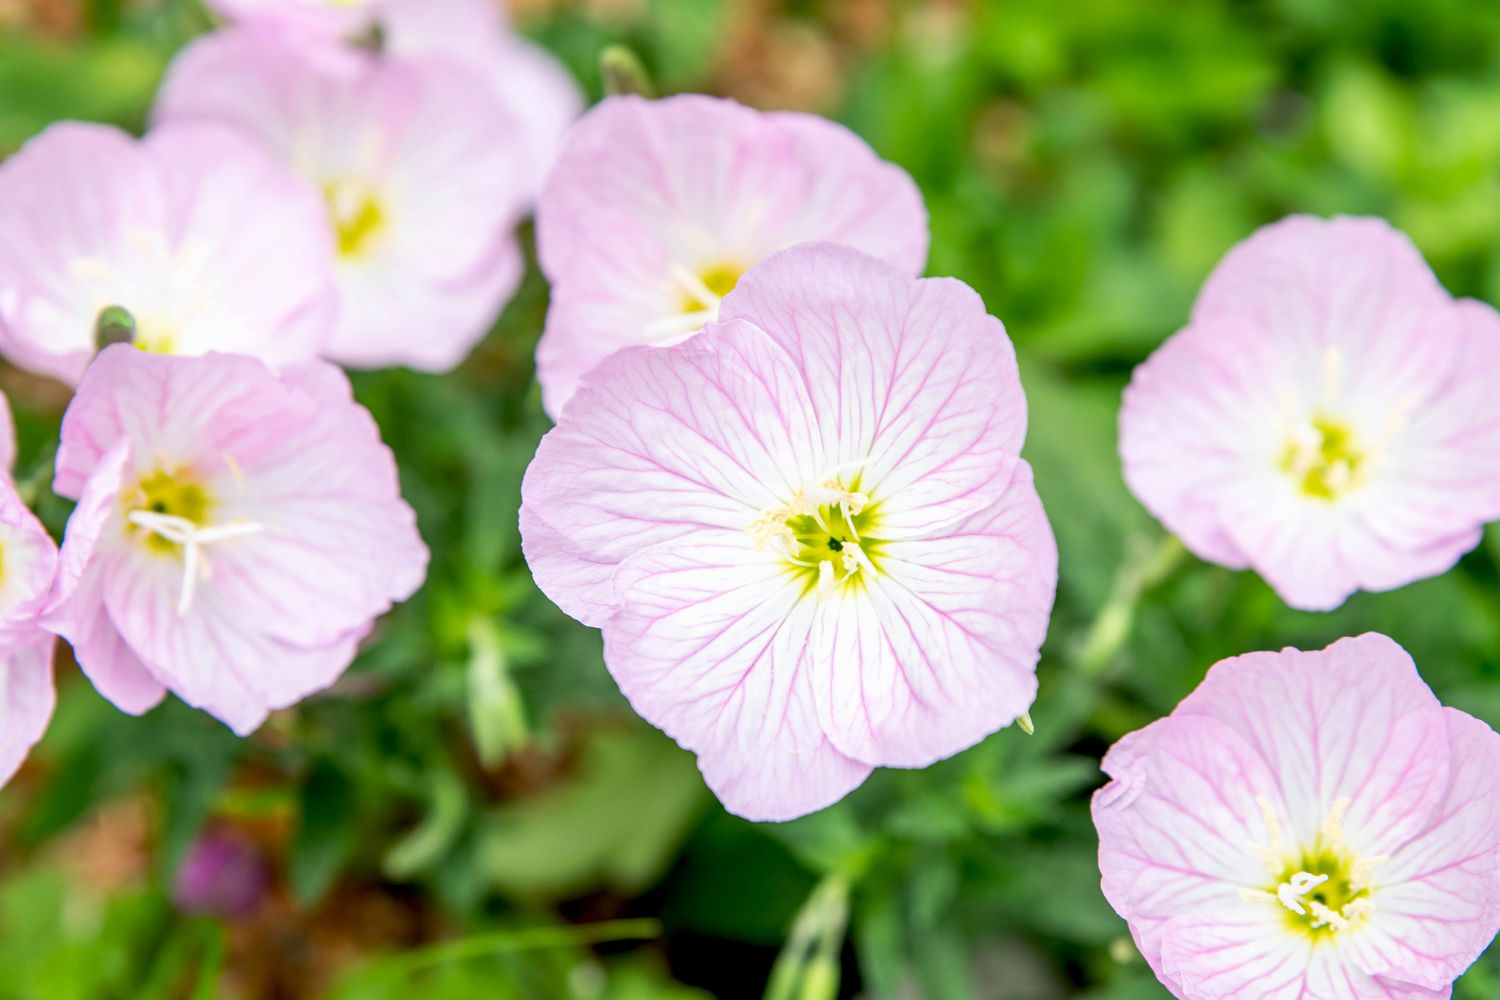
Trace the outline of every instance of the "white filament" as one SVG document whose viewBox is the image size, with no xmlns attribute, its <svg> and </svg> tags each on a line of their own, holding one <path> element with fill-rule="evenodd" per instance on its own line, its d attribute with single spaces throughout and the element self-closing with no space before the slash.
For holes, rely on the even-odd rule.
<svg viewBox="0 0 1500 1000">
<path fill-rule="evenodd" d="M 199 576 L 207 576 L 210 571 L 202 553 L 205 546 L 222 541 L 249 536 L 262 531 L 265 527 L 259 523 L 247 522 L 204 527 L 182 516 L 136 509 L 128 514 L 128 520 L 133 524 L 183 548 L 183 578 L 177 610 L 179 616 L 185 615 L 190 608 Z"/>
</svg>

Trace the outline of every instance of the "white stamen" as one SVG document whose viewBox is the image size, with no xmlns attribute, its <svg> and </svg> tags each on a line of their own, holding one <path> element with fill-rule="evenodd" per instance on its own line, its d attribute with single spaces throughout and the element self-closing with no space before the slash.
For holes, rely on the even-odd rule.
<svg viewBox="0 0 1500 1000">
<path fill-rule="evenodd" d="M 645 324 L 642 331 L 650 342 L 664 341 L 697 331 L 707 323 L 717 319 L 718 313 L 717 308 L 687 312 L 654 320 Z"/>
<path fill-rule="evenodd" d="M 260 523 L 246 522 L 203 527 L 188 519 L 176 515 L 144 510 L 136 510 L 129 513 L 128 519 L 131 523 L 183 548 L 183 580 L 177 610 L 179 616 L 185 615 L 190 608 L 199 576 L 210 577 L 210 570 L 202 551 L 205 545 L 252 535 L 265 529 Z"/>
<path fill-rule="evenodd" d="M 1298 900 L 1305 896 L 1315 888 L 1329 880 L 1328 875 L 1315 875 L 1305 872 L 1300 872 L 1292 876 L 1289 882 L 1282 883 L 1277 890 L 1277 898 L 1286 908 L 1299 915 L 1307 915 L 1307 911 Z"/>
</svg>

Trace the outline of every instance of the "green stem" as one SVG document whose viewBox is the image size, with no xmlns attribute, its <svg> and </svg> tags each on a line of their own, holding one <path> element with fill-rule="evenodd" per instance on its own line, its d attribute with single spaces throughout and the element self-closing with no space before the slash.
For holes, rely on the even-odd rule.
<svg viewBox="0 0 1500 1000">
<path fill-rule="evenodd" d="M 1097 676 L 1113 663 L 1130 636 L 1141 597 L 1167 579 L 1185 560 L 1188 553 L 1176 536 L 1166 535 L 1151 547 L 1140 537 L 1127 541 L 1127 552 L 1117 572 L 1109 598 L 1078 645 L 1074 664 L 1084 676 Z"/>
<path fill-rule="evenodd" d="M 794 921 L 791 931 L 772 971 L 763 1000 L 833 1000 L 837 996 L 840 979 L 839 956 L 847 930 L 849 907 L 850 879 L 843 871 L 835 871 L 825 876 L 813 890 Z"/>
</svg>

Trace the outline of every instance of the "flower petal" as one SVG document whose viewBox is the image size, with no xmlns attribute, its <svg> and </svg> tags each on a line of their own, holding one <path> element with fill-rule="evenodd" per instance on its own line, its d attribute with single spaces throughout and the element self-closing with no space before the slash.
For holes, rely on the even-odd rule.
<svg viewBox="0 0 1500 1000">
<path fill-rule="evenodd" d="M 570 615 L 597 626 L 620 602 L 618 587 L 610 582 L 616 567 L 633 553 L 662 542 L 682 539 L 706 528 L 734 531 L 747 551 L 753 548 L 744 532 L 761 510 L 789 500 L 794 491 L 823 471 L 804 387 L 782 351 L 749 323 L 725 323 L 712 334 L 668 349 L 639 348 L 620 352 L 599 366 L 564 412 L 559 425 L 544 438 L 523 482 L 521 519 L 524 552 L 539 586 Z"/>
<path fill-rule="evenodd" d="M 616 584 L 631 600 L 605 627 L 605 663 L 638 713 L 699 755 L 699 765 L 710 787 L 730 811 L 754 820 L 786 820 L 827 806 L 861 784 L 871 768 L 838 752 L 819 727 L 813 695 L 810 641 L 815 604 L 777 555 L 754 553 L 736 533 L 703 531 L 688 541 L 662 543 L 632 557 L 619 569 Z"/>
<path fill-rule="evenodd" d="M 122 638 L 104 608 L 98 557 L 100 550 L 109 552 L 113 540 L 101 537 L 106 528 L 120 528 L 115 514 L 121 475 L 129 454 L 128 441 L 121 440 L 100 458 L 97 470 L 87 482 L 67 525 L 51 599 L 42 617 L 42 627 L 68 640 L 81 669 L 103 696 L 127 713 L 139 715 L 157 706 L 167 691 Z"/>
<path fill-rule="evenodd" d="M 917 540 L 881 544 L 878 572 L 852 579 L 822 603 L 814 636 L 818 708 L 821 725 L 841 752 L 872 765 L 922 767 L 955 753 L 1014 721 L 1032 703 L 1036 690 L 1035 668 L 1055 593 L 1057 548 L 1032 482 L 1030 467 L 1022 462 L 1005 495 L 988 508 L 947 529 Z"/>
<path fill-rule="evenodd" d="M 651 101 L 632 96 L 609 97 L 584 116 L 570 132 L 538 205 L 538 248 L 543 270 L 553 284 L 553 304 L 539 351 L 539 371 L 549 411 L 557 415 L 585 371 L 617 349 L 671 338 L 660 327 L 685 335 L 703 326 L 683 316 L 699 308 L 674 273 L 727 267 L 741 273 L 777 250 L 815 239 L 843 244 L 880 257 L 910 276 L 921 271 L 927 248 L 926 216 L 918 190 L 901 169 L 880 161 L 863 141 L 838 125 L 813 116 L 788 113 L 764 114 L 728 101 L 692 94 Z"/>
<path fill-rule="evenodd" d="M 722 306 L 722 317 L 754 321 L 785 349 L 804 377 L 825 451 L 837 464 L 861 463 L 860 488 L 880 503 L 880 528 L 889 537 L 910 537 L 928 532 L 988 507 L 1004 492 L 1016 464 L 1026 428 L 1026 409 L 1012 348 L 1000 322 L 987 314 L 977 294 L 953 279 L 914 280 L 896 268 L 851 249 L 811 243 L 772 256 L 744 276 Z"/>
<path fill-rule="evenodd" d="M 1449 759 L 1442 710 L 1404 649 L 1383 635 L 1372 633 L 1340 640 L 1323 650 L 1251 653 L 1216 663 L 1198 689 L 1181 703 L 1173 717 L 1207 716 L 1234 728 L 1270 765 L 1284 796 L 1293 834 L 1301 844 L 1311 843 L 1343 799 L 1342 837 L 1358 857 L 1392 854 L 1400 844 L 1423 828 L 1446 787 Z"/>
<path fill-rule="evenodd" d="M 1440 991 L 1463 973 L 1500 932 L 1500 736 L 1480 721 L 1451 708 L 1444 711 L 1453 764 L 1445 795 L 1423 830 L 1374 870 L 1376 908 L 1366 929 L 1351 941 L 1361 967 L 1377 976 Z"/>
<path fill-rule="evenodd" d="M 1093 797 L 1092 812 L 1100 838 L 1100 863 L 1105 897 L 1128 922 L 1144 957 L 1159 975 L 1166 975 L 1164 951 L 1173 922 L 1208 913 L 1226 921 L 1258 920 L 1259 912 L 1279 906 L 1273 898 L 1249 899 L 1243 893 L 1263 893 L 1271 876 L 1261 850 L 1273 844 L 1273 831 L 1287 822 L 1276 777 L 1253 747 L 1230 727 L 1207 717 L 1174 715 L 1126 737 L 1112 748 L 1102 765 L 1113 781 Z M 1211 996 L 1216 994 L 1178 993 L 1182 996 Z M 1284 921 L 1274 929 L 1284 935 Z"/>
<path fill-rule="evenodd" d="M 51 719 L 56 702 L 52 664 L 56 640 L 51 634 L 33 628 L 27 636 L 6 636 L 4 652 L 0 654 L 0 786 L 6 784 L 19 768 L 32 747 L 41 739 Z"/>
</svg>

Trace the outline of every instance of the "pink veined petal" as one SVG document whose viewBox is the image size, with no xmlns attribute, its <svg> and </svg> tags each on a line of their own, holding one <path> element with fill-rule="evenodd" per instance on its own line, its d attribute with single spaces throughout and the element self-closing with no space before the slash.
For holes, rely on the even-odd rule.
<svg viewBox="0 0 1500 1000">
<path fill-rule="evenodd" d="M 1198 689 L 1180 704 L 1173 718 L 1209 716 L 1235 729 L 1271 766 L 1287 805 L 1292 835 L 1301 843 L 1311 843 L 1340 800 L 1346 800 L 1342 825 L 1345 842 L 1361 858 L 1389 854 L 1426 824 L 1447 783 L 1449 760 L 1442 710 L 1403 649 L 1383 634 L 1372 633 L 1339 640 L 1323 651 L 1255 652 L 1216 663 Z"/>
<path fill-rule="evenodd" d="M 786 820 L 820 809 L 840 799 L 864 780 L 871 768 L 838 752 L 819 727 L 813 694 L 810 640 L 815 604 L 778 555 L 756 553 L 733 531 L 702 530 L 686 538 L 657 545 L 630 558 L 618 571 L 617 586 L 631 597 L 628 605 L 605 624 L 605 662 L 636 710 L 696 754 L 707 782 L 729 811 L 753 820 Z"/>
<path fill-rule="evenodd" d="M 149 669 L 186 703 L 209 712 L 242 736 L 257 729 L 272 709 L 285 707 L 332 684 L 350 664 L 366 625 L 322 645 L 302 646 L 281 642 L 213 588 L 204 588 L 184 615 L 178 611 L 182 574 L 177 560 L 165 558 L 131 558 L 134 553 L 117 555 L 101 570 L 103 603 L 125 639 Z"/>
<path fill-rule="evenodd" d="M 1391 854 L 1391 859 L 1375 868 L 1373 898 L 1377 907 L 1365 930 L 1349 942 L 1360 966 L 1374 976 L 1440 991 L 1463 973 L 1489 945 L 1500 928 L 1500 737 L 1484 723 L 1454 709 L 1445 709 L 1446 732 L 1451 742 L 1453 769 L 1443 798 L 1422 831 Z"/>
<path fill-rule="evenodd" d="M 1005 490 L 1017 462 L 1026 427 L 1026 408 L 1011 345 L 1002 327 L 972 290 L 952 279 L 913 280 L 895 268 L 855 250 L 817 243 L 774 254 L 744 276 L 722 305 L 722 318 L 754 321 L 791 356 L 806 383 L 825 454 L 860 470 L 860 489 L 880 504 L 880 529 L 890 538 L 922 535 L 990 506 Z"/>
<path fill-rule="evenodd" d="M 213 364 L 180 364 L 181 359 L 148 354 L 123 344 L 105 348 L 90 366 L 64 417 L 53 488 L 62 496 L 77 498 L 109 449 L 123 438 L 138 464 L 162 456 L 175 463 L 189 462 L 201 476 L 228 471 L 227 457 L 241 468 L 286 447 L 285 426 L 294 426 L 299 417 L 309 417 L 312 408 L 278 385 L 265 365 L 249 357 L 217 354 Z M 281 411 L 286 422 L 271 428 L 262 417 L 267 409 Z M 265 406 L 266 392 L 281 396 L 285 406 Z M 146 473 L 147 467 L 124 470 Z"/>
<path fill-rule="evenodd" d="M 49 602 L 58 567 L 58 549 L 46 529 L 26 505 L 8 479 L 0 478 L 0 551 L 3 555 L 3 571 L 0 575 L 0 637 L 8 629 L 20 630 L 24 638 L 34 628 L 37 618 Z"/>
<path fill-rule="evenodd" d="M 54 636 L 34 628 L 25 636 L 11 635 L 5 636 L 5 649 L 0 654 L 0 787 L 7 783 L 45 732 L 54 710 L 56 698 L 53 682 L 52 661 L 56 641 Z"/>
<path fill-rule="evenodd" d="M 1092 813 L 1100 839 L 1099 859 L 1104 894 L 1116 911 L 1128 920 L 1142 955 L 1165 982 L 1169 972 L 1165 951 L 1176 920 L 1219 919 L 1229 923 L 1257 919 L 1258 912 L 1279 906 L 1273 898 L 1246 899 L 1241 892 L 1265 893 L 1274 876 L 1260 850 L 1274 846 L 1271 820 L 1284 831 L 1288 822 L 1277 779 L 1254 748 L 1229 727 L 1209 718 L 1173 715 L 1124 738 L 1105 756 L 1103 767 L 1113 780 L 1093 797 Z"/>
<path fill-rule="evenodd" d="M 1262 904 L 1245 903 L 1221 913 L 1188 915 L 1172 918 L 1162 929 L 1161 977 L 1175 995 L 1183 1000 L 1368 1000 L 1356 994 L 1326 994 L 1309 990 L 1309 969 L 1321 959 L 1308 938 L 1287 933 L 1280 906 L 1273 901 Z"/>
<path fill-rule="evenodd" d="M 1293 216 L 1263 228 L 1229 252 L 1208 279 L 1193 309 L 1194 324 L 1229 315 L 1250 323 L 1282 350 L 1320 359 L 1333 349 L 1348 362 L 1339 366 L 1336 397 L 1383 409 L 1411 391 L 1421 391 L 1449 375 L 1458 347 L 1453 339 L 1424 336 L 1435 311 L 1439 314 L 1452 302 L 1410 239 L 1378 218 Z M 1287 371 L 1284 377 L 1315 393 L 1327 377 L 1320 364 Z"/>
<path fill-rule="evenodd" d="M 77 381 L 92 354 L 97 313 L 126 291 L 121 282 L 110 276 L 109 264 L 129 256 L 134 234 L 153 230 L 166 211 L 162 179 L 141 149 L 126 133 L 106 126 L 67 122 L 49 127 L 0 166 L 0 348 L 12 363 L 72 383 Z"/>
<path fill-rule="evenodd" d="M 523 482 L 521 518 L 524 551 L 538 585 L 567 612 L 587 624 L 601 625 L 622 602 L 622 591 L 612 580 L 616 566 L 638 551 L 709 527 L 738 533 L 747 551 L 753 547 L 746 530 L 761 511 L 783 503 L 824 469 L 802 382 L 780 349 L 754 326 L 744 322 L 720 324 L 713 334 L 665 350 L 637 348 L 614 355 L 597 368 L 541 444 Z"/>
<path fill-rule="evenodd" d="M 101 694 L 122 710 L 138 716 L 155 707 L 165 696 L 166 690 L 124 641 L 104 608 L 97 556 L 103 540 L 106 551 L 110 543 L 100 537 L 103 531 L 120 527 L 114 516 L 120 485 L 120 476 L 129 456 L 128 441 L 121 440 L 100 458 L 97 470 L 88 480 L 67 525 L 51 599 L 42 617 L 43 627 L 69 641 L 80 667 Z"/>
<path fill-rule="evenodd" d="M 940 532 L 915 540 L 882 544 L 877 553 L 879 571 L 852 579 L 821 604 L 814 633 L 815 692 L 820 722 L 839 751 L 873 765 L 922 767 L 953 754 L 1012 722 L 1031 705 L 1036 691 L 1035 669 L 1056 589 L 1056 545 L 1032 482 L 1030 467 L 1021 462 L 1006 494 L 988 508 Z"/>
<path fill-rule="evenodd" d="M 613 351 L 638 344 L 669 342 L 697 331 L 714 312 L 690 295 L 680 276 L 727 268 L 741 273 L 775 251 L 813 240 L 837 241 L 883 258 L 909 275 L 920 272 L 927 248 L 926 214 L 914 184 L 900 169 L 880 161 L 863 142 L 841 127 L 808 115 L 760 113 L 732 102 L 684 94 L 655 102 L 628 96 L 608 98 L 585 115 L 569 133 L 538 204 L 538 248 L 542 266 L 553 286 L 553 303 L 539 351 L 539 371 L 549 411 L 556 416 L 583 374 Z"/>
</svg>

